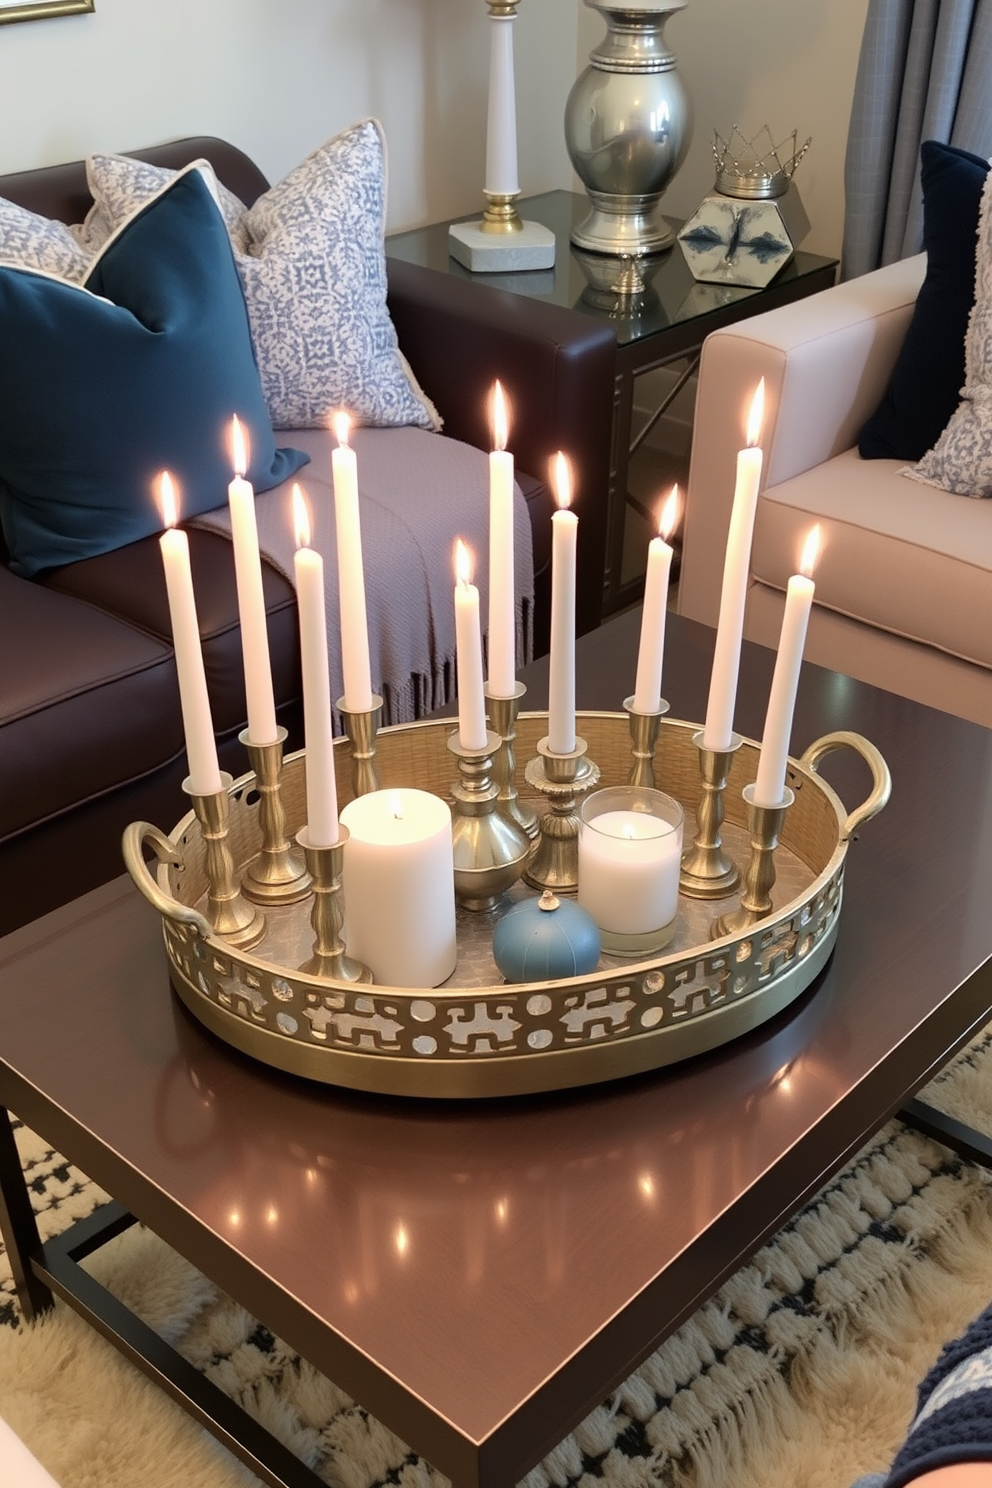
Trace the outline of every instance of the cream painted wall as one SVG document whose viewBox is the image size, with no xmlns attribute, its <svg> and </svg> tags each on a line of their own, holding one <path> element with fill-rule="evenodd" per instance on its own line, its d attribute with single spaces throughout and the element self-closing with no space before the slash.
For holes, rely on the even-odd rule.
<svg viewBox="0 0 992 1488">
<path fill-rule="evenodd" d="M 713 186 L 714 174 L 711 146 L 714 128 L 725 136 L 736 122 L 750 136 L 767 122 L 777 143 L 796 127 L 801 141 L 812 135 L 812 144 L 796 178 L 812 227 L 803 246 L 815 252 L 839 256 L 843 224 L 843 163 L 858 55 L 869 0 L 834 0 L 816 5 L 792 0 L 691 0 L 686 9 L 670 18 L 665 34 L 679 61 L 679 72 L 694 106 L 694 133 L 688 157 L 665 195 L 665 211 L 684 218 Z M 582 5 L 579 32 L 580 67 L 605 31 L 601 15 Z"/>
<path fill-rule="evenodd" d="M 489 38 L 484 0 L 96 0 L 96 13 L 0 27 L 0 173 L 80 157 L 93 150 L 121 150 L 191 133 L 218 133 L 246 150 L 274 180 L 330 135 L 364 115 L 375 114 L 385 125 L 390 158 L 389 227 L 407 227 L 481 207 Z M 577 0 L 524 0 L 516 26 L 521 185 L 528 192 L 568 183 L 570 173 L 560 126 L 564 101 L 575 75 Z"/>
</svg>

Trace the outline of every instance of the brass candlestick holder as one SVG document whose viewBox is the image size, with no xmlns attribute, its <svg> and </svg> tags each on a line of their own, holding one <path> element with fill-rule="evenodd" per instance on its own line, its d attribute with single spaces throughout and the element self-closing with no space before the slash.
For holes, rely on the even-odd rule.
<svg viewBox="0 0 992 1488">
<path fill-rule="evenodd" d="M 654 757 L 661 719 L 669 710 L 669 703 L 662 699 L 656 712 L 644 713 L 635 710 L 633 695 L 624 700 L 623 706 L 629 717 L 633 761 L 628 781 L 628 785 L 655 789 Z"/>
<path fill-rule="evenodd" d="M 702 791 L 696 810 L 697 832 L 692 847 L 683 854 L 680 878 L 680 892 L 690 897 L 703 899 L 722 898 L 734 892 L 740 881 L 739 870 L 723 849 L 720 830 L 724 817 L 723 799 L 733 758 L 742 743 L 741 735 L 732 734 L 728 749 L 716 751 L 704 747 L 704 730 L 693 735 L 693 742 L 698 751 Z"/>
<path fill-rule="evenodd" d="M 493 761 L 493 775 L 498 788 L 497 807 L 505 815 L 511 818 L 532 841 L 538 836 L 538 814 L 527 804 L 520 799 L 516 786 L 515 723 L 527 688 L 518 682 L 513 694 L 506 697 L 497 696 L 486 690 L 489 718 L 494 732 L 500 736 L 501 742 Z"/>
<path fill-rule="evenodd" d="M 262 843 L 259 853 L 249 862 L 242 876 L 241 890 L 250 900 L 263 904 L 281 904 L 298 902 L 310 892 L 310 881 L 302 853 L 288 840 L 281 794 L 281 777 L 286 729 L 279 727 L 275 743 L 261 745 L 251 742 L 246 728 L 238 736 L 244 746 L 256 778 L 254 789 L 259 793 L 258 820 Z"/>
<path fill-rule="evenodd" d="M 227 841 L 229 813 L 229 789 L 234 777 L 222 771 L 220 791 L 200 795 L 190 789 L 189 776 L 182 784 L 191 801 L 193 810 L 199 824 L 204 847 L 207 883 L 207 917 L 215 933 L 225 939 L 233 947 L 245 950 L 256 945 L 265 934 L 265 919 L 260 909 L 244 897 L 241 891 L 233 858 Z"/>
<path fill-rule="evenodd" d="M 754 785 L 748 784 L 741 793 L 747 805 L 751 839 L 749 860 L 743 875 L 740 907 L 722 916 L 714 923 L 713 932 L 714 938 L 741 933 L 769 915 L 772 910 L 771 890 L 776 878 L 774 855 L 787 811 L 794 801 L 794 793 L 787 787 L 782 801 L 774 807 L 759 806 L 754 803 Z"/>
<path fill-rule="evenodd" d="M 347 827 L 339 826 L 339 840 L 333 845 L 322 847 L 311 845 L 306 826 L 297 835 L 297 842 L 302 849 L 312 883 L 314 899 L 310 922 L 314 933 L 313 956 L 298 968 L 302 973 L 354 983 L 371 983 L 373 979 L 369 968 L 346 954 L 342 932 L 343 916 L 341 881 L 344 848 L 349 836 Z"/>
<path fill-rule="evenodd" d="M 538 841 L 523 877 L 529 885 L 559 893 L 575 892 L 578 885 L 578 829 L 577 800 L 595 787 L 600 777 L 599 767 L 586 757 L 586 740 L 576 737 L 574 750 L 568 754 L 557 754 L 550 751 L 547 735 L 536 744 L 538 753 L 526 765 L 525 778 L 532 787 L 548 798 L 549 808 L 540 819 Z"/>
<path fill-rule="evenodd" d="M 492 777 L 494 756 L 500 745 L 499 735 L 488 729 L 485 751 L 464 749 L 457 730 L 447 740 L 447 747 L 457 760 L 460 778 L 451 788 L 453 807 L 452 828 L 456 901 L 468 910 L 488 910 L 494 907 L 503 893 L 519 879 L 531 850 L 530 839 L 517 823 L 497 809 L 498 788 Z"/>
<path fill-rule="evenodd" d="M 353 792 L 356 796 L 368 794 L 379 789 L 379 780 L 375 764 L 377 737 L 382 715 L 383 699 L 380 695 L 372 694 L 372 707 L 368 710 L 351 710 L 346 707 L 343 698 L 337 705 L 342 717 L 346 734 L 351 745 Z"/>
</svg>

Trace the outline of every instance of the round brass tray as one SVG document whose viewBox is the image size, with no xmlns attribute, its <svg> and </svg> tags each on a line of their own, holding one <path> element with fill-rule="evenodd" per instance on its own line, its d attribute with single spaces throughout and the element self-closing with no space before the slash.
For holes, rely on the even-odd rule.
<svg viewBox="0 0 992 1488">
<path fill-rule="evenodd" d="M 634 963 L 604 954 L 595 973 L 570 980 L 503 984 L 491 956 L 492 931 L 500 912 L 458 911 L 458 965 L 440 989 L 356 985 L 295 971 L 311 955 L 310 902 L 268 908 L 266 937 L 250 951 L 234 950 L 216 934 L 202 934 L 207 887 L 204 843 L 194 814 L 183 817 L 168 839 L 177 861 L 158 865 L 156 883 L 142 861 L 127 863 L 144 894 L 161 912 L 172 983 L 195 1017 L 226 1042 L 267 1064 L 315 1080 L 373 1092 L 420 1097 L 468 1098 L 514 1095 L 600 1082 L 653 1069 L 714 1048 L 760 1025 L 801 995 L 824 965 L 836 940 L 848 841 L 856 826 L 881 810 L 889 794 L 889 771 L 875 747 L 856 733 L 826 735 L 789 766 L 788 784 L 795 793 L 776 854 L 775 909 L 746 933 L 710 940 L 711 925 L 737 899 L 700 901 L 680 896 L 676 935 L 664 955 Z M 454 771 L 448 745 L 451 719 L 385 728 L 378 736 L 376 763 L 382 787 L 412 785 L 448 797 Z M 657 784 L 685 805 L 689 840 L 699 791 L 699 764 L 692 723 L 665 719 L 654 758 Z M 606 785 L 626 782 L 632 762 L 627 714 L 580 713 L 577 725 Z M 748 855 L 747 807 L 740 793 L 756 774 L 758 745 L 746 739 L 734 757 L 725 797 L 724 846 L 742 868 Z M 856 749 L 873 770 L 874 789 L 851 813 L 816 770 L 821 758 L 840 746 Z M 243 867 L 258 850 L 257 795 L 251 773 L 231 784 L 229 842 L 235 863 Z M 288 833 L 298 832 L 306 819 L 303 752 L 285 759 L 282 792 Z M 531 713 L 517 718 L 517 756 L 526 762 L 547 730 L 547 714 Z M 341 805 L 350 798 L 346 739 L 341 739 L 338 783 Z M 529 796 L 519 770 L 521 797 L 539 809 L 543 802 Z M 505 903 L 533 892 L 518 883 Z"/>
</svg>

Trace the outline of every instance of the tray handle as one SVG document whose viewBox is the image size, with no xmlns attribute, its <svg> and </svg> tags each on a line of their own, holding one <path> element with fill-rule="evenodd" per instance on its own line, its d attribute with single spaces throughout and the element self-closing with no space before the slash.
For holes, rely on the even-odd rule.
<svg viewBox="0 0 992 1488">
<path fill-rule="evenodd" d="M 153 824 L 139 821 L 129 824 L 123 833 L 122 847 L 125 864 L 135 884 L 151 905 L 164 917 L 176 923 L 192 927 L 202 939 L 208 939 L 212 933 L 212 928 L 206 917 L 194 908 L 183 905 L 162 891 L 154 879 L 144 858 L 143 849 L 146 843 L 151 846 L 159 862 L 180 866 L 183 860 L 174 844 Z"/>
<path fill-rule="evenodd" d="M 886 762 L 877 748 L 863 736 L 855 732 L 841 730 L 823 736 L 812 744 L 801 757 L 800 763 L 806 766 L 814 773 L 818 773 L 818 765 L 824 757 L 838 748 L 851 747 L 867 762 L 873 777 L 873 789 L 864 802 L 849 813 L 840 830 L 840 841 L 847 841 L 858 827 L 878 814 L 888 802 L 891 792 L 891 775 Z"/>
</svg>

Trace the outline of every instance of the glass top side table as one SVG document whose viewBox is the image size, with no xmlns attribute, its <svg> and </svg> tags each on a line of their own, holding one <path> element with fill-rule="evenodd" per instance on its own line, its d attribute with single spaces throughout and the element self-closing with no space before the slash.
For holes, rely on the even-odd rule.
<svg viewBox="0 0 992 1488">
<path fill-rule="evenodd" d="M 603 617 L 639 599 L 643 586 L 643 569 L 625 562 L 625 529 L 630 515 L 648 516 L 641 501 L 630 493 L 631 460 L 697 368 L 702 342 L 712 330 L 828 288 L 835 282 L 837 260 L 799 251 L 767 287 L 757 289 L 700 283 L 693 278 L 678 246 L 633 264 L 576 249 L 570 242 L 571 227 L 589 211 L 586 195 L 558 190 L 523 198 L 519 210 L 555 232 L 557 250 L 554 268 L 512 273 L 471 273 L 448 254 L 448 220 L 386 237 L 386 255 L 486 286 L 546 301 L 609 321 L 615 329 L 617 346 L 610 487 L 608 495 L 608 547 L 604 570 Z M 636 380 L 645 374 L 680 363 L 674 381 L 666 379 L 665 389 L 633 432 Z M 637 284 L 638 273 L 642 286 L 637 293 L 623 293 L 622 284 Z"/>
</svg>

